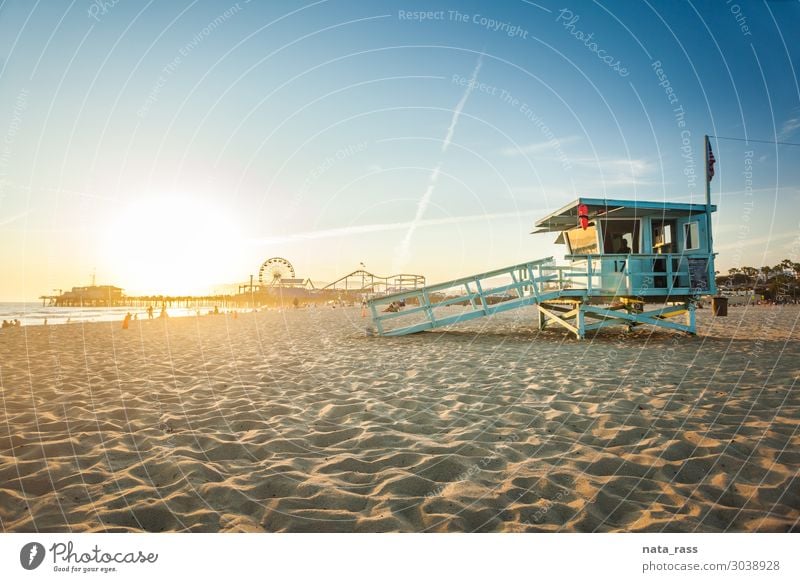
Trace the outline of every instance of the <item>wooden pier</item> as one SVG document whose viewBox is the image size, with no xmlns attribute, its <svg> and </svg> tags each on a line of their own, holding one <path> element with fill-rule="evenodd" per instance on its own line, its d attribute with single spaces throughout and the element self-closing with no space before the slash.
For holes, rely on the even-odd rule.
<svg viewBox="0 0 800 582">
<path fill-rule="evenodd" d="M 74 290 L 55 295 L 40 295 L 43 307 L 120 307 L 143 308 L 151 307 L 158 309 L 164 307 L 194 309 L 217 307 L 221 309 L 244 309 L 271 306 L 291 305 L 295 303 L 323 303 L 327 301 L 343 299 L 341 290 L 317 290 L 300 288 L 266 287 L 245 285 L 237 294 L 220 294 L 196 296 L 184 295 L 179 296 L 163 295 L 129 296 L 124 294 L 120 288 L 111 286 L 72 288 Z"/>
</svg>

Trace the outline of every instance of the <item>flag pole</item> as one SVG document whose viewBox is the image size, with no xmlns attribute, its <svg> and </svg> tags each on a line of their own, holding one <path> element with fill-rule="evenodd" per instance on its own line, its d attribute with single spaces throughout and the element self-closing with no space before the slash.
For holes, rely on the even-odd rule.
<svg viewBox="0 0 800 582">
<path fill-rule="evenodd" d="M 709 163 L 709 158 L 710 146 L 709 137 L 706 133 L 704 137 L 705 178 L 705 191 L 706 213 L 707 241 L 709 260 L 709 278 L 711 291 L 716 293 L 716 285 L 714 265 L 712 226 L 711 213 L 712 212 L 710 182 L 711 181 Z"/>
<path fill-rule="evenodd" d="M 711 213 L 711 204 L 709 164 L 709 150 L 710 144 L 708 135 L 704 135 L 704 142 L 705 168 L 705 197 L 707 217 L 708 220 L 707 229 L 708 250 L 710 253 L 713 247 L 712 242 L 711 223 L 710 219 Z"/>
</svg>

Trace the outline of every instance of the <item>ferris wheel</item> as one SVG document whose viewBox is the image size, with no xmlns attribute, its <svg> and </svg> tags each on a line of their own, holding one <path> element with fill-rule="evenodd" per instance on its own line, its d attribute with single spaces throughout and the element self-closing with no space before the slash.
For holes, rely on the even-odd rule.
<svg viewBox="0 0 800 582">
<path fill-rule="evenodd" d="M 265 285 L 269 286 L 280 285 L 283 279 L 291 279 L 295 278 L 295 272 L 293 267 L 289 261 L 280 257 L 274 257 L 265 261 L 260 267 L 258 280 L 260 285 Z"/>
</svg>

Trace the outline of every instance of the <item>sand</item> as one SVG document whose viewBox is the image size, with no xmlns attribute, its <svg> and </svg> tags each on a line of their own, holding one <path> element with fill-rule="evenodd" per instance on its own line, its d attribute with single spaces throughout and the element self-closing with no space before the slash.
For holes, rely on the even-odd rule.
<svg viewBox="0 0 800 582">
<path fill-rule="evenodd" d="M 307 309 L 134 322 L 127 331 L 118 323 L 75 324 L 0 331 L 0 526 L 4 532 L 164 531 L 415 532 L 793 531 L 800 520 L 800 464 L 798 307 L 758 307 L 732 309 L 728 318 L 712 318 L 708 309 L 698 312 L 699 337 L 641 328 L 628 335 L 608 330 L 581 342 L 559 330 L 536 331 L 530 308 L 442 331 L 399 338 L 366 337 L 359 309 Z"/>
</svg>

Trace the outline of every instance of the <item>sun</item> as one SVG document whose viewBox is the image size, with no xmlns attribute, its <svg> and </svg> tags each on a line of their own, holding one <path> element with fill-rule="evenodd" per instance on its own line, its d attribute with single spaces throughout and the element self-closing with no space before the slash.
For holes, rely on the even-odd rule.
<svg viewBox="0 0 800 582">
<path fill-rule="evenodd" d="M 232 259 L 235 255 L 240 239 L 237 230 L 223 207 L 187 196 L 166 195 L 143 198 L 129 203 L 110 220 L 104 252 L 116 284 L 124 288 L 128 294 L 196 295 L 210 293 L 221 283 L 231 283 L 242 278 L 240 274 L 236 274 Z"/>
</svg>

